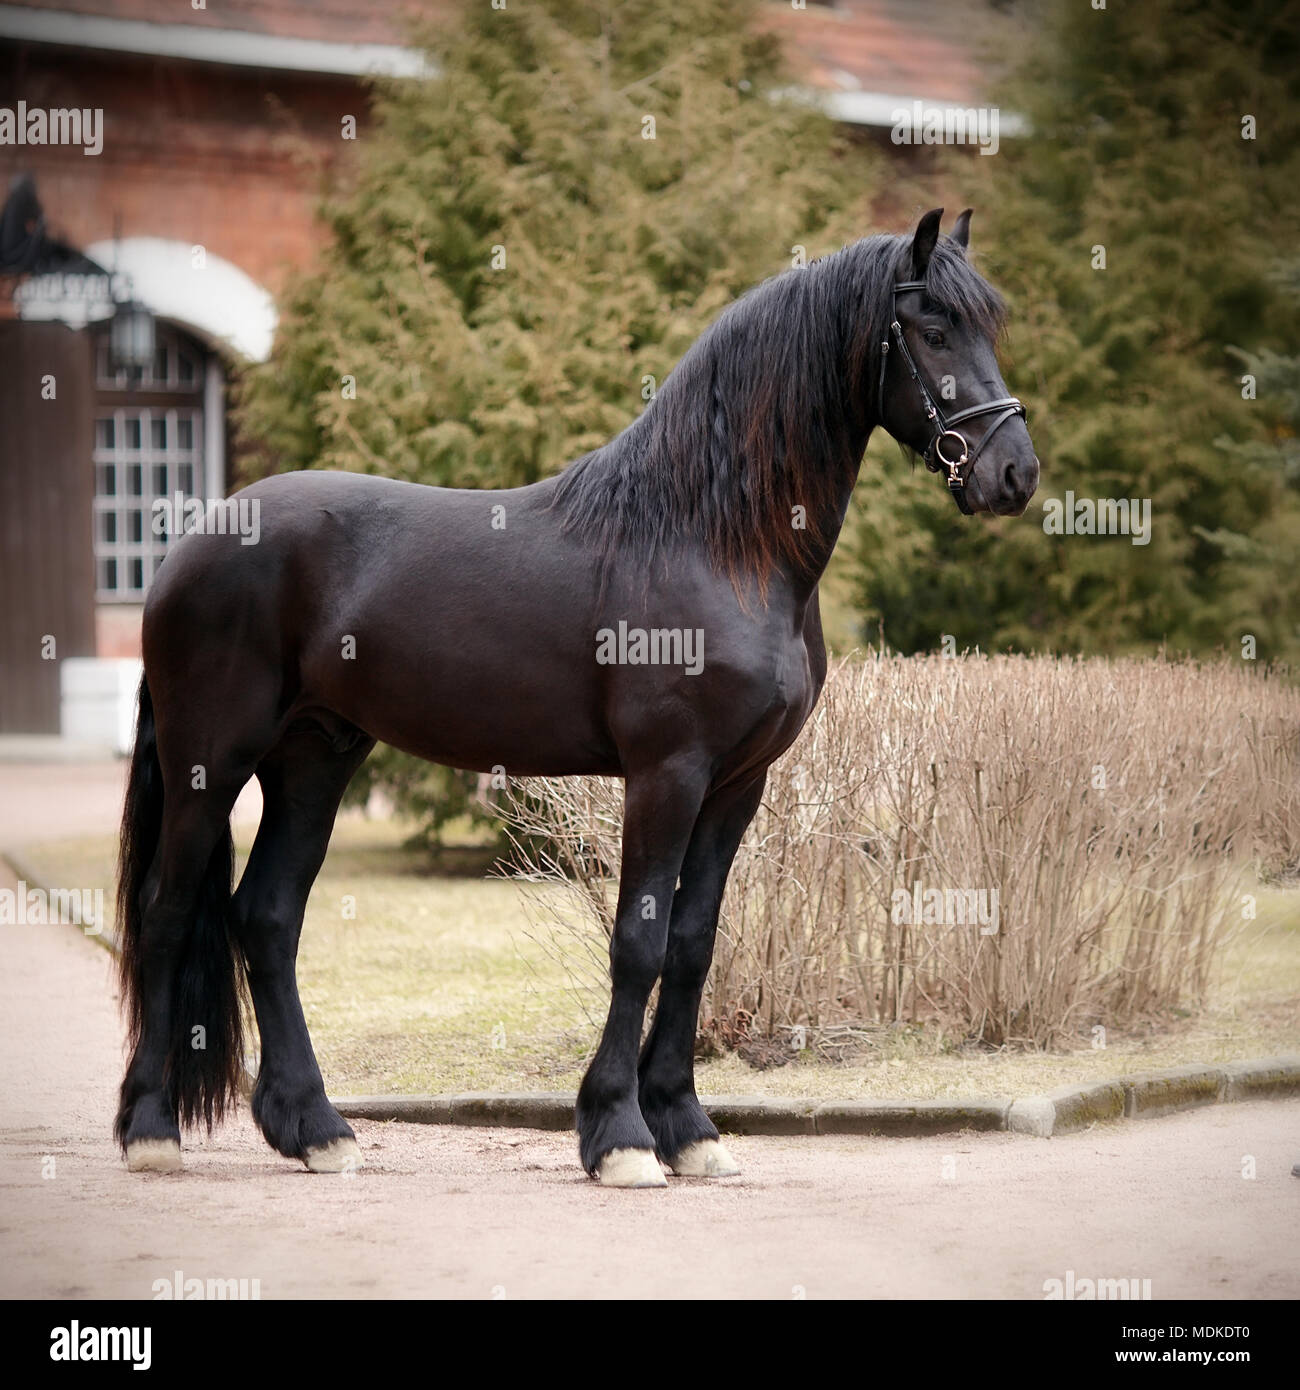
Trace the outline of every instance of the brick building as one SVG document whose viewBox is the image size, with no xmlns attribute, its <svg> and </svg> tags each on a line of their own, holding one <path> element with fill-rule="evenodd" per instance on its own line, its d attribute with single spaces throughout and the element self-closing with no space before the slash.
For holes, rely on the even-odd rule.
<svg viewBox="0 0 1300 1390">
<path fill-rule="evenodd" d="M 234 363 L 268 355 L 286 276 L 311 262 L 323 236 L 314 210 L 346 159 L 345 118 L 367 121 L 369 73 L 434 77 L 408 39 L 408 19 L 416 10 L 436 17 L 442 0 L 317 0 L 31 0 L 25 5 L 0 4 L 0 195 L 7 195 L 0 250 L 0 733 L 58 731 L 62 672 L 65 731 L 118 743 L 134 671 L 116 660 L 137 655 L 142 599 L 165 544 L 149 531 L 150 504 L 159 495 L 221 496 L 228 488 L 227 378 Z M 835 118 L 883 132 L 902 101 L 969 107 L 980 92 L 979 28 L 996 38 L 1008 21 L 991 7 L 962 8 L 958 26 L 950 0 L 809 0 L 804 8 L 770 3 L 764 19 L 781 36 L 802 79 L 822 94 Z M 102 128 L 62 129 L 58 145 L 39 126 L 48 111 L 102 111 Z"/>
</svg>

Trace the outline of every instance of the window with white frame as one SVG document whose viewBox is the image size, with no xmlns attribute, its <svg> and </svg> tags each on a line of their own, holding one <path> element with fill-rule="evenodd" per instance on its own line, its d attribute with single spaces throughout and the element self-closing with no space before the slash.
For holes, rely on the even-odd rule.
<svg viewBox="0 0 1300 1390">
<path fill-rule="evenodd" d="M 99 602 L 141 602 L 173 538 L 168 530 L 155 530 L 154 502 L 163 498 L 172 503 L 203 495 L 203 351 L 160 323 L 157 327 L 157 353 L 152 368 L 112 371 L 106 334 L 96 341 L 97 387 L 93 455 L 94 476 L 93 527 L 96 597 Z"/>
<path fill-rule="evenodd" d="M 154 361 L 149 367 L 115 367 L 110 361 L 110 331 L 101 332 L 96 342 L 96 382 L 101 391 L 156 390 L 179 393 L 201 393 L 205 354 L 197 344 L 184 341 L 179 333 L 158 324 L 156 328 L 156 344 Z"/>
</svg>

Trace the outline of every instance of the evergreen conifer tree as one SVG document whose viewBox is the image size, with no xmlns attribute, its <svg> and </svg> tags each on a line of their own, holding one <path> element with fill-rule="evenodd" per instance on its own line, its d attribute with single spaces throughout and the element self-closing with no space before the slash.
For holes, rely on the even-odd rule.
<svg viewBox="0 0 1300 1390">
<path fill-rule="evenodd" d="M 249 373 L 243 385 L 240 427 L 275 468 L 338 467 L 451 487 L 509 487 L 533 482 L 614 436 L 635 417 L 684 351 L 724 306 L 761 279 L 860 236 L 874 160 L 808 104 L 778 98 L 787 83 L 776 42 L 754 27 L 757 0 L 683 0 L 671 6 L 628 7 L 592 0 L 531 0 L 502 9 L 474 2 L 424 36 L 439 74 L 434 80 L 385 83 L 378 92 L 373 123 L 360 142 L 353 188 L 323 210 L 333 236 L 316 271 L 301 279 L 287 300 L 271 361 Z M 472 779 L 381 750 L 353 789 L 362 794 L 376 777 L 431 829 L 476 806 Z"/>
<path fill-rule="evenodd" d="M 958 517 L 928 475 L 868 470 L 858 499 L 857 592 L 866 630 L 905 651 L 933 648 L 946 632 L 964 646 L 1090 652 L 1235 649 L 1242 634 L 1257 636 L 1260 657 L 1296 659 L 1300 640 L 1292 599 L 1300 500 L 1271 447 L 1295 402 L 1294 355 L 1300 336 L 1296 303 L 1278 291 L 1278 261 L 1297 245 L 1300 168 L 1297 30 L 1277 5 L 1258 0 L 1153 0 L 1142 5 L 1054 5 L 1042 29 L 1031 31 L 1023 71 L 1008 87 L 1001 105 L 1029 116 L 1031 135 L 1003 141 L 996 159 L 961 160 L 957 174 L 977 212 L 972 244 L 1014 308 L 1005 372 L 1010 389 L 1024 399 L 1044 467 L 1041 487 L 1025 518 L 973 525 Z M 1152 536 L 1145 546 L 1125 536 L 1059 536 L 1043 531 L 1044 503 L 1072 491 L 1076 498 L 1150 499 Z M 1244 399 L 1242 351 L 1259 355 L 1258 398 Z"/>
</svg>

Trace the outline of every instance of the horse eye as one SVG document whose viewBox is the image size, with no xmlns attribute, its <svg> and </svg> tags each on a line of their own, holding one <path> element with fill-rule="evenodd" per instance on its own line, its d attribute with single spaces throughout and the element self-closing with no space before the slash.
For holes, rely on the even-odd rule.
<svg viewBox="0 0 1300 1390">
<path fill-rule="evenodd" d="M 943 346 L 945 341 L 944 336 L 938 329 L 926 329 L 923 334 L 924 341 L 930 346 L 935 348 L 939 348 Z"/>
</svg>

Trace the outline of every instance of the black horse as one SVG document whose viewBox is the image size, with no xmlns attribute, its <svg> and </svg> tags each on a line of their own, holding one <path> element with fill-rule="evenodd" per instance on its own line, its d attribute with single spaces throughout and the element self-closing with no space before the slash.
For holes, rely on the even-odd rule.
<svg viewBox="0 0 1300 1390">
<path fill-rule="evenodd" d="M 246 980 L 262 1041 L 252 1114 L 271 1146 L 316 1171 L 338 1171 L 360 1162 L 351 1128 L 328 1102 L 297 995 L 295 960 L 307 894 L 324 858 L 341 794 L 377 738 L 437 763 L 510 774 L 617 774 L 626 780 L 621 883 L 611 953 L 612 998 L 602 1039 L 580 1089 L 576 1117 L 583 1168 L 610 1186 L 665 1186 L 660 1158 L 678 1174 L 721 1176 L 737 1171 L 693 1089 L 693 1042 L 726 877 L 773 762 L 793 741 L 816 703 L 827 670 L 817 597 L 871 431 L 878 423 L 943 473 L 962 512 L 1023 513 L 1040 471 L 1018 401 L 1008 397 L 994 355 L 1003 301 L 967 262 L 968 211 L 942 239 L 937 209 L 908 237 L 876 236 L 764 283 L 723 313 L 688 352 L 643 414 L 613 441 L 539 484 L 505 491 L 448 490 L 347 473 L 302 472 L 265 479 L 238 495 L 261 506 L 258 544 L 197 530 L 174 547 L 152 588 L 144 615 L 139 719 L 124 816 L 119 898 L 123 990 L 132 1047 L 115 1128 L 132 1170 L 180 1166 L 180 1124 L 214 1123 L 236 1094 L 242 1060 L 240 997 Z M 242 786 L 256 775 L 265 803 L 251 858 L 233 896 L 229 813 Z M 653 1028 L 642 1046 L 644 1012 L 655 980 L 662 982 Z"/>
</svg>

